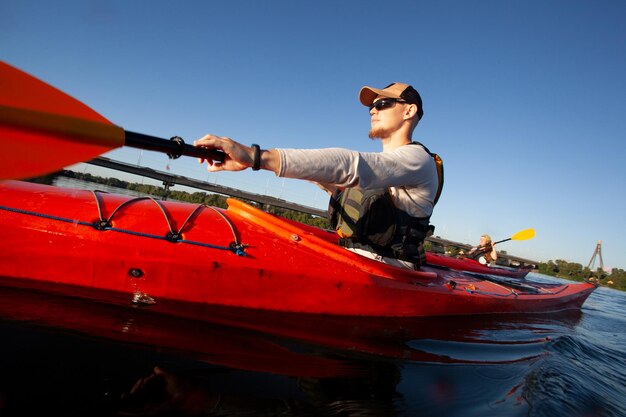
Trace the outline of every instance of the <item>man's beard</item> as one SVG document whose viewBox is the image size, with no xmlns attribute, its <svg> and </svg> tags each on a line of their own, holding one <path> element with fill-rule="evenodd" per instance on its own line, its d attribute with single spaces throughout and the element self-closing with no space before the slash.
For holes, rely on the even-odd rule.
<svg viewBox="0 0 626 417">
<path fill-rule="evenodd" d="M 369 135 L 368 135 L 370 139 L 381 139 L 387 137 L 391 133 L 389 129 L 381 128 L 372 128 L 369 133 Z"/>
</svg>

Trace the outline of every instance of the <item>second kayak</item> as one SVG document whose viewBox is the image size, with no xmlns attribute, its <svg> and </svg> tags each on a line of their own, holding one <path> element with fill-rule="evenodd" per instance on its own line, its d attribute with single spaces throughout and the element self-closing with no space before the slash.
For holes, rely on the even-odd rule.
<svg viewBox="0 0 626 417">
<path fill-rule="evenodd" d="M 430 252 L 426 252 L 427 264 L 438 266 L 441 266 L 460 271 L 464 271 L 482 274 L 493 275 L 516 278 L 524 278 L 530 271 L 530 269 L 522 268 L 519 269 L 507 268 L 496 266 L 484 265 L 471 259 L 463 258 L 456 258 Z"/>
</svg>

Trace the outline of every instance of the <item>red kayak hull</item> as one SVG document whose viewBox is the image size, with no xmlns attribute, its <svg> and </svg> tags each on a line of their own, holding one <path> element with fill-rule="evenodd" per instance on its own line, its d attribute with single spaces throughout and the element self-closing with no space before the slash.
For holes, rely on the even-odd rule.
<svg viewBox="0 0 626 417">
<path fill-rule="evenodd" d="M 202 319 L 205 306 L 220 305 L 286 312 L 339 315 L 394 317 L 418 317 L 475 314 L 549 312 L 580 308 L 596 286 L 589 284 L 535 284 L 528 292 L 454 271 L 427 268 L 419 272 L 396 268 L 362 257 L 342 248 L 309 227 L 275 217 L 236 200 L 229 200 L 229 209 L 223 210 L 176 202 L 164 202 L 151 199 L 134 200 L 130 197 L 12 181 L 0 182 L 0 224 L 4 237 L 0 245 L 0 275 L 12 285 L 36 287 L 46 284 L 44 289 L 74 296 L 104 297 L 119 303 L 138 303 L 169 314 Z M 110 218 L 100 231 L 94 226 Z M 167 239 L 168 235 L 180 235 L 178 239 Z M 244 244 L 242 254 L 236 244 Z"/>
</svg>

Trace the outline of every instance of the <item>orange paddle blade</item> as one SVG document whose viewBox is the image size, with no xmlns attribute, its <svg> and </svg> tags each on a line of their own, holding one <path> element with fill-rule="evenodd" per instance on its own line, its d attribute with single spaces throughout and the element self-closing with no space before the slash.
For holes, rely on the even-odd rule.
<svg viewBox="0 0 626 417">
<path fill-rule="evenodd" d="M 0 60 L 0 179 L 32 177 L 52 172 L 77 162 L 89 160 L 105 152 L 124 145 L 125 132 L 121 127 L 116 126 L 84 104 L 50 85 Z"/>
</svg>

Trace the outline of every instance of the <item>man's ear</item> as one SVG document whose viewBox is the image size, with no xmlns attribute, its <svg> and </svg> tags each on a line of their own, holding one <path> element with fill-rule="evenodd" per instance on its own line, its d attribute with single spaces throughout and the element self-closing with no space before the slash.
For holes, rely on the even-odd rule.
<svg viewBox="0 0 626 417">
<path fill-rule="evenodd" d="M 414 117 L 416 117 L 418 110 L 418 106 L 415 104 L 410 104 L 410 105 L 406 107 L 405 112 L 404 118 L 406 119 L 410 119 Z"/>
</svg>

